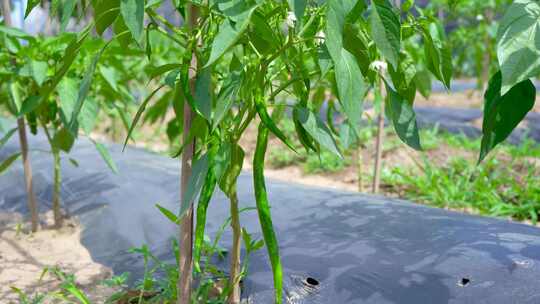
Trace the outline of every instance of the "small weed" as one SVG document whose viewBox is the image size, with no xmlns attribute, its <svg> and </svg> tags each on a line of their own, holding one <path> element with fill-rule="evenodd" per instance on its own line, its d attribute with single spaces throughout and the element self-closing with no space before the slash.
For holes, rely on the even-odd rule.
<svg viewBox="0 0 540 304">
<path fill-rule="evenodd" d="M 310 153 L 307 157 L 303 167 L 304 172 L 309 174 L 316 173 L 326 173 L 330 172 L 333 173 L 338 172 L 344 169 L 348 164 L 347 158 L 343 159 L 333 153 L 324 150 L 323 149 L 319 155 L 315 153 Z"/>
<path fill-rule="evenodd" d="M 439 207 L 446 207 L 454 209 L 471 210 L 485 215 L 511 217 L 518 220 L 530 220 L 537 223 L 540 207 L 539 169 L 517 160 L 505 163 L 493 158 L 486 159 L 481 165 L 476 166 L 476 161 L 459 158 L 453 158 L 446 165 L 437 166 L 425 159 L 421 170 L 407 169 L 398 167 L 389 172 L 383 172 L 383 181 L 391 185 L 398 194 L 404 198 Z"/>
</svg>

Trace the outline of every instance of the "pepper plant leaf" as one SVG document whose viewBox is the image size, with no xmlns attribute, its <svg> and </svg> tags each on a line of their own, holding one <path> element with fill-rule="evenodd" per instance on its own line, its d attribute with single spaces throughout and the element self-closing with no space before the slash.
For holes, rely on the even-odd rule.
<svg viewBox="0 0 540 304">
<path fill-rule="evenodd" d="M 91 2 L 94 12 L 94 16 L 96 32 L 101 36 L 105 30 L 114 23 L 120 12 L 120 0 L 93 0 Z"/>
<path fill-rule="evenodd" d="M 70 131 L 75 135 L 77 131 L 77 120 L 83 106 L 86 98 L 90 89 L 96 68 L 98 62 L 101 56 L 109 44 L 108 42 L 94 57 L 91 62 L 91 63 L 85 72 L 84 76 L 81 82 L 76 103 L 75 103 L 71 118 L 69 125 Z"/>
<path fill-rule="evenodd" d="M 385 104 L 385 108 L 386 116 L 390 119 L 399 138 L 410 147 L 416 150 L 421 150 L 421 147 L 418 128 L 415 113 L 411 103 L 406 100 L 385 81 L 387 94 Z"/>
<path fill-rule="evenodd" d="M 343 157 L 332 135 L 331 131 L 318 116 L 313 113 L 307 109 L 302 107 L 297 107 L 298 114 L 298 118 L 303 127 L 311 136 L 316 142 L 338 156 Z"/>
<path fill-rule="evenodd" d="M 533 108 L 536 96 L 536 89 L 532 82 L 528 79 L 521 82 L 513 87 L 503 95 L 501 95 L 502 79 L 502 74 L 499 70 L 491 79 L 487 90 L 484 97 L 484 114 L 482 130 L 483 135 L 481 145 L 481 149 L 479 158 L 479 162 L 483 160 L 490 151 L 498 144 L 506 139 L 517 126 L 525 117 L 528 112 Z"/>
<path fill-rule="evenodd" d="M 424 49 L 426 60 L 428 70 L 440 81 L 441 81 L 449 91 L 450 88 L 451 77 L 453 72 L 451 48 L 447 43 L 442 40 L 441 30 L 435 23 L 429 23 L 428 29 L 424 29 Z"/>
<path fill-rule="evenodd" d="M 179 218 L 182 219 L 189 207 L 192 206 L 197 196 L 200 192 L 204 184 L 204 181 L 209 169 L 209 156 L 207 152 L 198 159 L 194 160 L 192 168 L 192 173 L 189 178 L 188 182 L 188 186 L 186 192 L 181 194 L 182 199 Z"/>
<path fill-rule="evenodd" d="M 72 15 L 77 2 L 77 0 L 64 0 L 60 8 L 60 31 L 64 32 Z"/>
<path fill-rule="evenodd" d="M 258 4 L 254 5 L 250 5 L 248 1 L 240 0 L 231 0 L 219 2 L 218 7 L 226 16 L 225 20 L 220 24 L 218 32 L 213 41 L 209 59 L 205 65 L 206 68 L 214 63 L 238 41 L 249 25 L 252 14 L 258 6 Z"/>
<path fill-rule="evenodd" d="M 510 5 L 500 23 L 498 33 L 497 55 L 502 75 L 501 95 L 504 95 L 517 84 L 529 78 L 536 76 L 540 73 L 540 2 L 532 0 L 516 0 Z"/>
<path fill-rule="evenodd" d="M 401 36 L 401 27 L 399 17 L 395 12 L 391 3 L 387 0 L 373 0 L 372 8 L 369 19 L 371 28 L 371 37 L 380 51 L 383 57 L 395 68 L 398 66 Z"/>
<path fill-rule="evenodd" d="M 2 148 L 13 135 L 18 129 L 19 128 L 14 128 L 6 132 L 2 138 L 0 138 L 0 148 Z"/>
<path fill-rule="evenodd" d="M 145 0 L 121 0 L 120 5 L 120 11 L 126 26 L 130 31 L 134 39 L 139 43 L 141 42 L 143 36 L 144 26 L 144 18 Z"/>
<path fill-rule="evenodd" d="M 335 77 L 338 93 L 339 100 L 343 108 L 343 111 L 352 127 L 356 129 L 358 125 L 362 108 L 363 99 L 366 92 L 366 88 L 362 74 L 354 56 L 343 47 L 343 34 L 345 21 L 348 14 L 355 4 L 348 1 L 328 0 L 328 6 L 326 32 L 326 46 L 331 58 L 334 63 Z"/>
<path fill-rule="evenodd" d="M 118 169 L 108 150 L 103 144 L 93 141 L 94 144 L 96 149 L 109 168 L 110 168 L 113 173 L 118 173 Z"/>
<path fill-rule="evenodd" d="M 20 154 L 22 153 L 18 152 L 7 157 L 7 158 L 0 162 L 0 174 L 2 174 L 22 155 Z"/>
</svg>

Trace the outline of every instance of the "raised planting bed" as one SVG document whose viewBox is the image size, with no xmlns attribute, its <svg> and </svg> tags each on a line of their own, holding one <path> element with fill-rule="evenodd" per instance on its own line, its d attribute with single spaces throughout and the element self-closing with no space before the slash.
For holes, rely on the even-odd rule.
<svg viewBox="0 0 540 304">
<path fill-rule="evenodd" d="M 381 197 L 295 185 L 293 180 L 289 183 L 269 181 L 267 186 L 285 274 L 285 296 L 293 303 L 412 303 L 540 303 L 540 229 L 530 226 L 489 218 L 466 215 Z M 174 263 L 169 239 L 177 236 L 176 226 L 163 216 L 153 204 L 157 203 L 175 211 L 179 201 L 178 184 L 179 161 L 129 147 L 124 154 L 117 145 L 108 146 L 119 170 L 118 174 L 110 173 L 89 141 L 81 139 L 70 155 L 80 163 L 78 169 L 64 161 L 63 204 L 70 214 L 78 218 L 82 226 L 81 241 L 96 262 L 112 268 L 115 273 L 130 272 L 134 281 L 143 273 L 143 259 L 127 252 L 131 247 L 146 244 L 161 259 Z M 250 257 L 249 274 L 243 284 L 243 297 L 250 298 L 252 303 L 272 303 L 272 276 L 265 251 L 261 250 Z M 0 178 L 0 212 L 16 212 L 27 214 L 22 169 L 18 163 Z M 48 200 L 52 185 L 50 158 L 46 153 L 32 153 L 35 176 L 35 188 L 42 211 L 50 207 Z M 212 238 L 228 216 L 228 205 L 223 194 L 217 193 L 209 208 L 207 232 Z M 239 178 L 239 197 L 242 208 L 254 205 L 251 175 L 246 172 Z M 241 224 L 257 238 L 261 237 L 257 218 L 253 210 L 241 214 Z M 17 141 L 13 140 L 0 151 L 0 159 L 19 148 Z M 32 146 L 37 149 L 46 147 L 43 138 L 31 138 Z M 231 237 L 227 230 L 220 241 L 228 248 Z M 217 262 L 224 270 L 229 258 Z"/>
</svg>

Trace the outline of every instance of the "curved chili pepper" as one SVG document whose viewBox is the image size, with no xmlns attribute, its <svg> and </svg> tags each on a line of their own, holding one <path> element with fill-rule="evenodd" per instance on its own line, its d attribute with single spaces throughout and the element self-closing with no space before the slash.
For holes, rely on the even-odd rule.
<svg viewBox="0 0 540 304">
<path fill-rule="evenodd" d="M 272 222 L 270 210 L 270 206 L 268 200 L 264 177 L 264 162 L 268 141 L 268 136 L 269 130 L 263 123 L 259 124 L 256 148 L 253 163 L 253 173 L 256 203 L 261 228 L 266 245 L 272 268 L 274 280 L 275 298 L 275 304 L 282 304 L 282 291 L 283 287 L 282 276 L 282 267 L 279 254 L 279 248 Z"/>
</svg>

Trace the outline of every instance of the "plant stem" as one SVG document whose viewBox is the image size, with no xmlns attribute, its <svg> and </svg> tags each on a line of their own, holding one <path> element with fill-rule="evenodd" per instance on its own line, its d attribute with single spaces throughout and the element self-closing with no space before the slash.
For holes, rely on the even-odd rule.
<svg viewBox="0 0 540 304">
<path fill-rule="evenodd" d="M 59 152 L 57 149 L 53 149 L 54 165 L 54 184 L 53 199 L 53 203 L 54 225 L 57 230 L 63 225 L 63 217 L 61 211 L 60 201 L 61 187 L 61 161 Z"/>
<path fill-rule="evenodd" d="M 60 152 L 58 148 L 54 144 L 53 139 L 50 134 L 47 128 L 43 125 L 43 129 L 48 141 L 51 148 L 51 152 L 53 156 L 53 162 L 54 166 L 53 171 L 53 192 L 52 205 L 54 221 L 54 228 L 57 229 L 61 228 L 63 221 L 63 217 L 61 211 L 60 201 L 61 183 L 61 165 Z"/>
<path fill-rule="evenodd" d="M 377 89 L 381 97 L 378 117 L 378 121 L 376 143 L 375 149 L 376 151 L 374 169 L 374 175 L 372 187 L 372 193 L 379 193 L 380 181 L 380 176 L 382 156 L 382 148 L 384 137 L 384 101 L 382 97 L 382 81 L 380 81 L 376 89 Z"/>
<path fill-rule="evenodd" d="M 190 206 L 187 211 L 180 224 L 179 241 L 179 278 L 177 288 L 178 297 L 177 304 L 191 304 L 192 282 L 193 258 L 193 206 Z M 186 144 L 182 155 L 181 180 L 181 194 L 186 193 L 188 188 L 188 184 L 191 174 L 191 163 L 194 155 L 195 141 L 193 140 Z M 183 138 L 184 142 L 188 141 L 193 117 L 194 115 L 187 101 L 188 100 L 184 100 Z M 190 87 L 192 95 L 195 96 L 195 81 L 198 62 L 195 49 L 192 53 L 190 73 Z M 199 13 L 197 5 L 189 5 L 188 10 L 189 15 L 187 21 L 187 25 L 191 30 L 196 26 Z"/>
<path fill-rule="evenodd" d="M 363 182 L 362 178 L 363 174 L 362 153 L 362 145 L 359 143 L 357 148 L 355 149 L 354 156 L 354 163 L 356 164 L 357 168 L 358 188 L 358 192 L 364 192 Z"/>
<path fill-rule="evenodd" d="M 19 136 L 22 157 L 24 173 L 28 206 L 31 217 L 31 231 L 35 233 L 38 229 L 38 215 L 36 199 L 33 190 L 33 177 L 31 164 L 28 149 L 28 143 L 25 124 L 24 117 L 22 117 L 17 119 L 18 132 Z M 2 9 L 4 20 L 4 24 L 9 27 L 12 26 L 10 2 L 9 0 L 2 0 Z"/>
<path fill-rule="evenodd" d="M 233 232 L 232 249 L 231 257 L 230 276 L 231 283 L 232 289 L 228 301 L 229 304 L 240 304 L 240 299 L 241 293 L 239 281 L 240 281 L 240 276 L 241 268 L 240 270 L 241 239 L 241 231 L 239 215 L 238 200 L 236 189 L 234 189 L 230 197 L 231 226 Z"/>
</svg>

